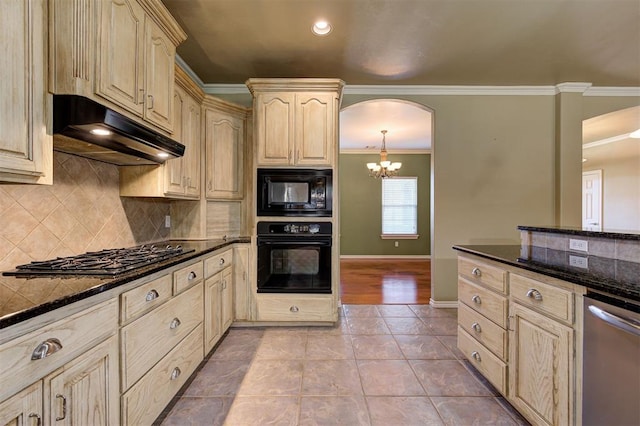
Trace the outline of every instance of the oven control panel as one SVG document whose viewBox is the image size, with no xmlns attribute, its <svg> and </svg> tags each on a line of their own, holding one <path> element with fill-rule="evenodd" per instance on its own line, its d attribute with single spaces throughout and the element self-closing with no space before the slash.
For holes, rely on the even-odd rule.
<svg viewBox="0 0 640 426">
<path fill-rule="evenodd" d="M 308 222 L 258 222 L 257 231 L 257 235 L 288 235 L 292 234 L 301 235 L 331 235 L 332 231 L 332 224 L 329 222 L 320 222 L 316 223 Z"/>
</svg>

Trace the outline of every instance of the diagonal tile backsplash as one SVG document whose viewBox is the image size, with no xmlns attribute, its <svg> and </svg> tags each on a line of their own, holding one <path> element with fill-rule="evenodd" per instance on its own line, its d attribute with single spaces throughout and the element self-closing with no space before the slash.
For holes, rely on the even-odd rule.
<svg viewBox="0 0 640 426">
<path fill-rule="evenodd" d="M 43 260 L 109 248 L 126 247 L 168 239 L 170 230 L 164 227 L 164 217 L 169 214 L 170 206 L 169 200 L 119 197 L 119 176 L 117 166 L 57 152 L 54 152 L 54 176 L 53 185 L 32 185 L 0 184 L 0 271 L 11 270 L 17 265 L 36 260 Z M 0 304 L 7 300 L 14 290 L 9 288 L 0 276 Z"/>
</svg>

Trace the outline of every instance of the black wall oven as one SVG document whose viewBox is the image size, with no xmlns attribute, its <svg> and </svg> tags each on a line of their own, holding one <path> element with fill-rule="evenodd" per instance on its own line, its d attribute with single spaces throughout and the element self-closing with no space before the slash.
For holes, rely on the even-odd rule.
<svg viewBox="0 0 640 426">
<path fill-rule="evenodd" d="M 257 173 L 257 216 L 301 216 L 332 217 L 332 169 L 266 169 L 258 168 Z"/>
<path fill-rule="evenodd" d="M 332 224 L 328 222 L 257 222 L 257 293 L 310 293 L 331 294 L 331 278 Z"/>
</svg>

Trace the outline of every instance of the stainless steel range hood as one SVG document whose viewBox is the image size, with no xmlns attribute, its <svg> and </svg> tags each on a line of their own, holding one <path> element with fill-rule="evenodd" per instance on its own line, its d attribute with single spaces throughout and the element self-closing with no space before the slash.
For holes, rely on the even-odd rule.
<svg viewBox="0 0 640 426">
<path fill-rule="evenodd" d="M 161 164 L 168 159 L 184 156 L 184 145 L 141 125 L 125 116 L 94 101 L 84 97 L 72 95 L 53 95 L 53 118 L 54 150 L 118 165 L 154 165 Z"/>
</svg>

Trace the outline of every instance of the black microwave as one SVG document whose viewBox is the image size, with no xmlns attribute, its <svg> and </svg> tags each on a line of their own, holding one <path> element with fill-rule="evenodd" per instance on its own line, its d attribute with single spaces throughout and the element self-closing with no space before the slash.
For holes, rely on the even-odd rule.
<svg viewBox="0 0 640 426">
<path fill-rule="evenodd" d="M 330 217 L 332 213 L 332 169 L 264 169 L 258 168 L 257 173 L 257 216 L 303 216 Z"/>
</svg>

